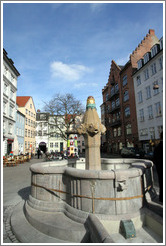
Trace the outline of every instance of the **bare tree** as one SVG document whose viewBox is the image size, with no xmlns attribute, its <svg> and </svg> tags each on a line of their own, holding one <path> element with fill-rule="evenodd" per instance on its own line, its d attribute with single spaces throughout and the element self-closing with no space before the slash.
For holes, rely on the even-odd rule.
<svg viewBox="0 0 166 246">
<path fill-rule="evenodd" d="M 52 119 L 49 124 L 50 126 L 51 127 L 55 130 L 49 133 L 51 134 L 57 135 L 65 140 L 67 140 L 68 137 L 66 133 L 67 132 L 72 129 L 75 124 L 76 124 L 76 120 L 79 116 L 83 114 L 85 110 L 81 102 L 74 97 L 73 95 L 68 93 L 68 94 L 63 95 L 57 94 L 49 101 L 47 102 L 43 102 L 45 103 L 44 110 L 45 112 L 50 113 L 50 116 Z"/>
</svg>

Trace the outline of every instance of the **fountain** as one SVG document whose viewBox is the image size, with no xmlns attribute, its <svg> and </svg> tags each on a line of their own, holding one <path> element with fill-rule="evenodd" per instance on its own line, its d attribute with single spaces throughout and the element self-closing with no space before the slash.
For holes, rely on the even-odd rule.
<svg viewBox="0 0 166 246">
<path fill-rule="evenodd" d="M 100 136 L 106 129 L 101 123 L 96 110 L 95 101 L 93 97 L 88 97 L 86 110 L 82 124 L 78 127 L 77 132 L 84 135 L 86 152 L 86 157 L 69 164 L 67 160 L 60 161 L 59 163 L 50 162 L 35 164 L 30 167 L 31 173 L 31 193 L 25 204 L 21 203 L 16 207 L 11 217 L 12 230 L 20 242 L 29 243 L 41 242 L 52 243 L 153 243 L 159 243 L 163 241 L 162 226 L 162 217 L 150 210 L 148 204 L 150 204 L 155 195 L 153 184 L 152 162 L 147 160 L 131 159 L 100 159 Z"/>
</svg>

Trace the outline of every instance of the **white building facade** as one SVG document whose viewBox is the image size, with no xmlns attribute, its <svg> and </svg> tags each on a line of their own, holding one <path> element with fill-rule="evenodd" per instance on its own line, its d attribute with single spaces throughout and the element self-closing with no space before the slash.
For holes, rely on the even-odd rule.
<svg viewBox="0 0 166 246">
<path fill-rule="evenodd" d="M 16 99 L 17 85 L 17 81 L 18 77 L 20 74 L 17 70 L 14 65 L 14 62 L 6 55 L 8 55 L 5 49 L 3 49 L 3 155 L 8 154 L 13 150 L 14 144 L 15 130 L 15 126 L 16 120 L 15 122 L 16 116 Z"/>
<path fill-rule="evenodd" d="M 151 52 L 144 54 L 144 59 L 140 59 L 138 62 L 138 70 L 134 73 L 133 77 L 136 102 L 137 120 L 139 136 L 139 140 L 142 144 L 142 146 L 146 152 L 154 149 L 154 146 L 158 143 L 160 138 L 160 134 L 163 130 L 163 39 L 160 39 L 160 43 L 156 43 L 151 49 Z"/>
<path fill-rule="evenodd" d="M 41 113 L 38 111 L 37 110 L 36 117 L 36 149 L 40 148 L 43 152 L 46 152 L 48 150 L 49 144 L 49 136 L 48 132 L 49 127 L 48 122 L 49 114 L 47 113 Z"/>
<path fill-rule="evenodd" d="M 47 151 L 51 153 L 52 152 L 58 152 L 65 151 L 67 147 L 67 145 L 66 141 L 57 134 L 57 129 L 55 125 L 55 119 L 57 119 L 57 116 L 53 116 L 48 113 L 42 112 L 39 111 L 41 110 L 38 110 L 36 116 L 36 149 L 40 148 L 44 153 Z M 58 121 L 60 120 L 58 116 Z M 63 127 L 61 124 L 61 128 Z"/>
<path fill-rule="evenodd" d="M 63 116 L 56 116 L 50 115 L 49 118 L 49 127 L 48 129 L 49 133 L 49 137 L 48 152 L 62 152 L 66 151 L 67 147 L 67 141 L 60 136 L 60 130 L 59 132 L 56 126 L 55 121 L 59 123 L 56 124 L 59 125 L 59 126 L 64 133 L 66 131 L 65 127 L 63 123 L 64 121 Z"/>
</svg>

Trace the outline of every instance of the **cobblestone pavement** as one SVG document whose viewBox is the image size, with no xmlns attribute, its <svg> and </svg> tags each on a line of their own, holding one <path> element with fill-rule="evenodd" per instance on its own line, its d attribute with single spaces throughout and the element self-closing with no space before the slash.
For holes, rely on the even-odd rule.
<svg viewBox="0 0 166 246">
<path fill-rule="evenodd" d="M 19 243 L 12 231 L 11 229 L 10 220 L 11 215 L 15 206 L 20 202 L 27 199 L 30 191 L 31 174 L 29 168 L 31 165 L 36 163 L 43 162 L 43 159 L 40 159 L 34 158 L 29 161 L 31 162 L 26 162 L 15 167 L 4 167 L 3 170 L 3 243 Z M 2 229 L 2 224 L 1 227 Z"/>
<path fill-rule="evenodd" d="M 15 167 L 4 167 L 3 170 L 3 243 L 19 243 L 16 238 L 14 234 L 12 232 L 10 224 L 10 218 L 13 210 L 16 205 L 23 200 L 27 200 L 30 192 L 31 177 L 31 173 L 29 169 L 31 165 L 36 163 L 43 162 L 44 159 L 40 159 L 34 158 L 29 161 L 31 162 L 26 162 Z M 157 194 L 158 192 L 158 182 L 157 175 L 155 169 L 154 170 L 154 184 Z M 158 197 L 157 199 L 156 197 L 156 203 L 157 201 Z M 2 229 L 2 224 L 1 227 Z"/>
</svg>

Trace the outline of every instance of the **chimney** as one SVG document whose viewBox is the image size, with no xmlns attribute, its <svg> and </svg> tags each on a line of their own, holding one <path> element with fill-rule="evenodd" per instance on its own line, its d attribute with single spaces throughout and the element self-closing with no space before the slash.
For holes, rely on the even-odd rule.
<svg viewBox="0 0 166 246">
<path fill-rule="evenodd" d="M 155 35 L 155 30 L 153 29 L 149 29 L 149 34 L 151 35 Z"/>
</svg>

